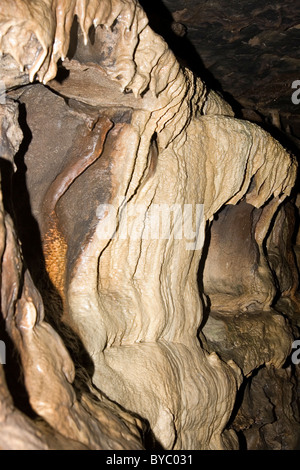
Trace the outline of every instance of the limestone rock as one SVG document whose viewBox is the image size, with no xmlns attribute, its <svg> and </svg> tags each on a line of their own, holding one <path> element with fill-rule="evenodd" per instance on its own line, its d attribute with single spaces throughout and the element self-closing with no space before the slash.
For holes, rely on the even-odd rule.
<svg viewBox="0 0 300 470">
<path fill-rule="evenodd" d="M 14 221 L 2 209 L 2 314 L 7 330 L 20 355 L 30 406 L 51 432 L 51 440 L 43 430 L 40 440 L 32 441 L 32 448 L 54 446 L 96 449 L 143 449 L 147 422 L 154 440 L 165 449 L 237 449 L 239 425 L 228 426 L 243 379 L 261 366 L 281 368 L 290 353 L 294 332 L 284 313 L 272 310 L 276 291 L 272 269 L 276 272 L 283 291 L 296 292 L 296 271 L 280 244 L 275 257 L 276 236 L 290 236 L 279 217 L 270 238 L 277 211 L 291 194 L 297 171 L 296 159 L 259 126 L 235 118 L 231 107 L 189 70 L 181 67 L 163 39 L 149 27 L 147 16 L 136 0 L 40 0 L 2 3 L 0 9 L 0 65 L 14 60 L 26 73 L 5 72 L 8 99 L 13 103 L 3 108 L 5 126 L 1 128 L 1 140 L 16 168 L 9 190 L 4 191 L 4 198 L 12 203 Z M 15 447 L 22 447 L 23 431 L 35 426 L 14 410 L 15 425 L 21 436 Z M 207 320 L 203 302 L 205 296 L 210 299 L 212 310 Z M 265 248 L 267 240 L 269 252 L 273 252 L 271 268 Z M 242 272 L 232 273 L 234 265 L 244 266 Z M 198 267 L 208 248 L 204 269 Z M 288 279 L 282 271 L 291 266 Z M 206 236 L 211 225 L 211 240 Z"/>
</svg>

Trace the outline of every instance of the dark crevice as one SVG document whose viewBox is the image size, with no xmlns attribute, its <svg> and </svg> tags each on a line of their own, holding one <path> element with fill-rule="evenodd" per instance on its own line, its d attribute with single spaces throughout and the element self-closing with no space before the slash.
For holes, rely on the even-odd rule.
<svg viewBox="0 0 300 470">
<path fill-rule="evenodd" d="M 14 406 L 29 417 L 34 419 L 38 416 L 31 407 L 27 390 L 25 386 L 23 373 L 20 356 L 12 340 L 7 331 L 6 323 L 1 313 L 0 314 L 0 339 L 4 342 L 6 350 L 6 362 L 3 366 L 7 386 L 13 401 Z"/>
<path fill-rule="evenodd" d="M 202 302 L 203 310 L 203 316 L 201 324 L 198 330 L 198 336 L 206 324 L 211 310 L 211 302 L 209 297 L 205 293 L 205 287 L 203 283 L 205 265 L 207 258 L 210 244 L 211 236 L 211 224 L 208 222 L 206 226 L 205 233 L 204 244 L 200 261 L 198 268 L 198 272 L 197 276 L 198 282 L 199 294 Z"/>
</svg>

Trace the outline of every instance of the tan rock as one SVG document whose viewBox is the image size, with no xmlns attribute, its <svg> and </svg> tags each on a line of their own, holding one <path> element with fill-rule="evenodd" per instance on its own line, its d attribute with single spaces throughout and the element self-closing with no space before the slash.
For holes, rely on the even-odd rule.
<svg viewBox="0 0 300 470">
<path fill-rule="evenodd" d="M 207 90 L 201 79 L 181 67 L 163 39 L 151 30 L 145 13 L 136 0 L 38 0 L 2 2 L 0 8 L 0 51 L 12 57 L 28 74 L 28 82 L 36 78 L 42 83 L 7 92 L 27 111 L 22 123 L 27 146 L 22 155 L 27 170 L 25 184 L 28 201 L 27 207 L 41 237 L 41 251 L 30 260 L 27 247 L 33 245 L 27 233 L 22 235 L 25 259 L 31 267 L 32 277 L 22 269 L 22 261 L 11 219 L 6 220 L 7 235 L 2 269 L 4 305 L 3 313 L 10 334 L 21 356 L 25 384 L 32 408 L 57 433 L 69 441 L 91 449 L 142 449 L 143 422 L 148 422 L 156 440 L 166 449 L 234 449 L 239 445 L 234 429 L 226 429 L 234 407 L 243 372 L 247 375 L 263 364 L 281 367 L 290 351 L 291 330 L 281 315 L 271 315 L 270 309 L 275 293 L 270 269 L 264 248 L 272 221 L 280 205 L 290 194 L 296 178 L 296 161 L 280 144 L 258 126 L 234 118 L 232 109 L 217 93 Z M 229 205 L 222 224 L 211 235 L 216 248 L 204 272 L 204 291 L 222 318 L 212 317 L 198 337 L 205 318 L 197 282 L 197 273 L 205 244 L 206 228 L 225 204 Z M 237 245 L 230 236 L 230 226 L 225 235 L 226 215 L 240 202 L 233 217 L 241 211 L 246 230 L 253 238 L 245 246 L 242 229 Z M 236 256 L 240 248 L 247 269 L 239 279 L 231 274 L 232 266 L 226 265 L 220 270 L 217 261 Z M 74 350 L 86 351 L 93 370 L 88 374 L 88 364 L 74 362 L 66 348 L 73 341 Z M 247 331 L 259 316 L 242 315 L 254 305 L 266 313 L 251 334 Z M 17 152 L 20 130 L 15 119 L 16 134 L 5 132 L 11 153 Z M 4 82 L 11 88 L 25 82 L 23 72 L 18 76 L 13 72 Z M 15 200 L 16 218 L 20 227 L 28 217 Z M 59 58 L 65 61 L 64 78 L 56 77 Z M 75 14 L 82 30 L 70 39 Z M 226 316 L 234 311 L 244 317 L 235 316 L 229 328 Z M 263 347 L 259 337 L 269 333 L 271 340 Z M 90 394 L 78 394 L 85 380 Z M 232 352 L 228 346 L 233 337 L 236 341 Z M 75 364 L 82 375 L 76 381 Z M 223 255 L 224 246 L 230 250 Z"/>
</svg>

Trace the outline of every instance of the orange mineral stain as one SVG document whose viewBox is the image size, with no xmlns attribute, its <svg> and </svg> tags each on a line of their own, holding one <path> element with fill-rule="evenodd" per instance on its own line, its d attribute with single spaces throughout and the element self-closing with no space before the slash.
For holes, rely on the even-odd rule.
<svg viewBox="0 0 300 470">
<path fill-rule="evenodd" d="M 54 286 L 58 291 L 62 299 L 64 300 L 65 294 L 64 290 L 66 274 L 66 267 L 67 245 L 66 241 L 64 238 L 63 234 L 59 231 L 57 222 L 58 221 L 54 220 L 54 224 L 47 232 L 44 237 L 44 252 L 46 267 L 49 277 Z"/>
</svg>

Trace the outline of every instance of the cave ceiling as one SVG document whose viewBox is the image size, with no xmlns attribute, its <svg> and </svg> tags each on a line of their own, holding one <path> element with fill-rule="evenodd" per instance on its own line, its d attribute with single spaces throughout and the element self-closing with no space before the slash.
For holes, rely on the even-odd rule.
<svg viewBox="0 0 300 470">
<path fill-rule="evenodd" d="M 296 80 L 300 80 L 300 1 L 284 0 L 262 1 L 256 0 L 183 0 L 142 0 L 141 2 L 148 14 L 152 27 L 164 37 L 181 61 L 203 78 L 209 86 L 220 91 L 232 105 L 239 116 L 274 127 L 274 131 L 287 132 L 299 148 L 300 128 L 300 104 L 296 105 L 290 100 L 293 92 L 292 83 Z"/>
</svg>

